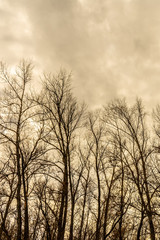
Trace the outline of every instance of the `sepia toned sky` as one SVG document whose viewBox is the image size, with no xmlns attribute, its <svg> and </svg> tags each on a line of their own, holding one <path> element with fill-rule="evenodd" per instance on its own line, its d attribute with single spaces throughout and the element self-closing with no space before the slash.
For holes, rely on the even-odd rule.
<svg viewBox="0 0 160 240">
<path fill-rule="evenodd" d="M 32 60 L 37 70 L 42 72 L 44 71 L 57 72 L 61 67 L 66 68 L 69 72 L 72 71 L 74 92 L 78 99 L 83 100 L 92 108 L 99 107 L 114 98 L 121 97 L 126 97 L 129 101 L 133 101 L 137 96 L 142 98 L 146 106 L 153 107 L 160 102 L 160 0 L 44 0 L 0 0 L 0 58 L 11 66 L 18 63 L 23 58 L 27 58 Z M 41 84 L 37 81 L 37 85 Z"/>
</svg>

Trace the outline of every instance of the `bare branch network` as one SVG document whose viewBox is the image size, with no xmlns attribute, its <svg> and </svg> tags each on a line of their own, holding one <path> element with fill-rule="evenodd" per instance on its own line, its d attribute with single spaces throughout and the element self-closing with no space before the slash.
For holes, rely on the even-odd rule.
<svg viewBox="0 0 160 240">
<path fill-rule="evenodd" d="M 13 75 L 8 71 L 5 64 L 1 63 L 0 78 L 4 87 L 0 100 L 0 229 L 0 240 L 7 240 L 107 240 L 133 240 L 160 239 L 160 160 L 159 156 L 160 148 L 160 106 L 155 107 L 152 119 L 150 115 L 150 126 L 145 123 L 148 118 L 141 100 L 137 99 L 132 107 L 123 99 L 115 100 L 96 112 L 89 112 L 84 104 L 79 104 L 73 95 L 71 87 L 70 74 L 62 70 L 56 75 L 44 75 L 42 81 L 42 89 L 40 93 L 31 92 L 28 86 L 32 80 L 33 67 L 30 62 L 22 61 Z"/>
</svg>

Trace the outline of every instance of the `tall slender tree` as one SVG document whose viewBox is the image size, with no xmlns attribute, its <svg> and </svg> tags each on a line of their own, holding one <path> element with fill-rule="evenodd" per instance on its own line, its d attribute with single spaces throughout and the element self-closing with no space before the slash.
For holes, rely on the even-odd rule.
<svg viewBox="0 0 160 240">
<path fill-rule="evenodd" d="M 43 89 L 41 95 L 37 100 L 37 102 L 40 106 L 42 110 L 42 118 L 45 122 L 46 129 L 45 127 L 46 134 L 43 139 L 52 149 L 55 157 L 59 160 L 59 164 L 60 164 L 58 168 L 62 169 L 61 173 L 62 181 L 60 188 L 61 192 L 60 206 L 58 220 L 58 226 L 57 239 L 60 240 L 64 239 L 66 223 L 67 222 L 68 206 L 69 198 L 68 200 L 69 193 L 71 190 L 72 202 L 73 205 L 73 187 L 71 181 L 71 160 L 73 151 L 75 148 L 75 142 L 76 132 L 80 125 L 80 121 L 82 117 L 84 110 L 84 105 L 79 108 L 77 101 L 73 96 L 71 92 L 71 88 L 70 81 L 71 76 L 64 71 L 60 71 L 60 72 L 57 76 L 45 75 L 43 83 Z M 55 160 L 53 158 L 53 163 Z"/>
</svg>

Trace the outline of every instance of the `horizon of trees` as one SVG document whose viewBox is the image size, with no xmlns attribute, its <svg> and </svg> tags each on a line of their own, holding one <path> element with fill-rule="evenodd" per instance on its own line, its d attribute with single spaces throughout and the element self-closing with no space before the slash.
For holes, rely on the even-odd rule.
<svg viewBox="0 0 160 240">
<path fill-rule="evenodd" d="M 132 106 L 124 99 L 117 99 L 112 101 L 99 110 L 89 111 L 85 104 L 80 104 L 73 95 L 71 85 L 71 75 L 61 69 L 57 75 L 47 74 L 42 77 L 42 89 L 40 93 L 32 91 L 29 87 L 33 77 L 33 67 L 31 62 L 21 61 L 14 74 L 10 73 L 5 64 L 1 63 L 0 70 L 0 78 L 4 86 L 0 101 L 0 229 L 0 239 L 17 240 L 103 240 L 144 240 L 148 239 L 155 240 L 160 236 L 160 125 L 160 106 L 155 106 L 152 116 L 148 116 L 141 100 L 137 98 Z"/>
</svg>

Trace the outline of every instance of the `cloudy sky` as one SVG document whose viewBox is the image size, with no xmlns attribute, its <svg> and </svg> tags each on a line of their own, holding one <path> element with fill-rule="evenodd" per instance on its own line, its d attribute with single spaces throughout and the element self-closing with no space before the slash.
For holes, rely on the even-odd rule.
<svg viewBox="0 0 160 240">
<path fill-rule="evenodd" d="M 31 59 L 38 70 L 56 73 L 61 67 L 66 68 L 69 72 L 72 71 L 74 92 L 79 99 L 85 101 L 92 108 L 99 107 L 114 98 L 121 97 L 126 97 L 128 101 L 132 101 L 138 96 L 143 98 L 145 105 L 152 106 L 160 102 L 160 0 L 44 0 L 0 0 L 0 58 L 11 66 L 16 64 L 23 58 Z"/>
</svg>

